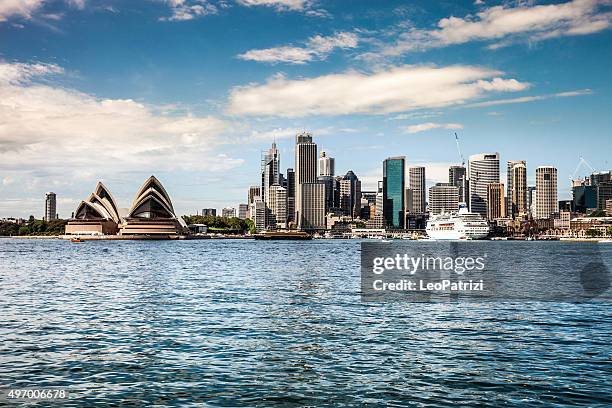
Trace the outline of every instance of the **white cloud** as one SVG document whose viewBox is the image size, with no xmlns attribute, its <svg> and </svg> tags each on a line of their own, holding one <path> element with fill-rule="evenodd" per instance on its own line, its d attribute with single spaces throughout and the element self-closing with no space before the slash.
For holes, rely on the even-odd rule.
<svg viewBox="0 0 612 408">
<path fill-rule="evenodd" d="M 328 37 L 317 35 L 309 38 L 303 47 L 296 47 L 286 46 L 263 49 L 259 49 L 251 50 L 239 55 L 238 58 L 245 60 L 250 60 L 260 62 L 270 62 L 275 63 L 282 62 L 296 64 L 302 64 L 314 60 L 323 60 L 336 48 L 344 49 L 357 47 L 359 41 L 357 34 L 346 32 L 340 32 Z"/>
<path fill-rule="evenodd" d="M 0 22 L 6 22 L 10 17 L 15 17 L 27 19 L 31 19 L 37 11 L 43 7 L 50 0 L 0 0 Z M 83 9 L 85 6 L 86 0 L 64 0 L 69 6 L 79 9 Z M 61 16 L 61 14 L 47 14 L 46 18 L 52 18 L 57 16 Z"/>
<path fill-rule="evenodd" d="M 286 10 L 301 11 L 308 7 L 312 4 L 312 0 L 238 0 L 239 3 L 246 6 L 266 6 L 273 7 L 280 10 Z"/>
<path fill-rule="evenodd" d="M 464 125 L 457 123 L 440 123 L 429 122 L 413 125 L 407 126 L 404 131 L 411 134 L 430 130 L 437 129 L 462 129 Z"/>
<path fill-rule="evenodd" d="M 466 105 L 464 107 L 487 107 L 508 104 L 524 103 L 529 102 L 537 101 L 554 98 L 565 97 L 570 97 L 587 95 L 592 94 L 592 90 L 588 89 L 584 89 L 580 90 L 570 91 L 556 93 L 552 94 L 543 95 L 527 96 L 515 98 L 504 99 L 487 101 L 474 103 Z"/>
<path fill-rule="evenodd" d="M 376 114 L 382 114 L 458 105 L 480 98 L 492 92 L 512 92 L 527 89 L 530 84 L 511 79 L 500 78 L 501 72 L 481 67 L 455 65 L 445 67 L 405 65 L 371 73 L 351 71 L 305 79 L 289 80 L 282 76 L 276 76 L 262 85 L 254 84 L 231 89 L 227 113 L 235 115 L 240 115 L 298 117 L 310 115 Z"/>
<path fill-rule="evenodd" d="M 7 20 L 9 17 L 16 16 L 28 19 L 32 17 L 33 12 L 42 7 L 44 0 L 4 0 L 0 2 L 0 22 L 8 21 Z"/>
<path fill-rule="evenodd" d="M 526 38 L 533 41 L 562 36 L 584 35 L 604 30 L 612 26 L 612 12 L 608 9 L 612 2 L 608 0 L 574 0 L 566 3 L 541 5 L 528 5 L 520 4 L 516 7 L 496 6 L 483 9 L 474 15 L 469 15 L 463 18 L 452 16 L 439 20 L 435 29 L 427 30 L 413 28 L 401 34 L 394 44 L 383 46 L 380 54 L 374 53 L 365 54 L 363 58 L 373 58 L 379 56 L 396 56 L 412 51 L 441 47 L 473 41 L 498 41 L 488 47 L 494 49 L 509 45 L 516 39 Z"/>
<path fill-rule="evenodd" d="M 211 3 L 207 0 L 165 0 L 171 8 L 172 14 L 170 17 L 163 17 L 159 20 L 166 21 L 181 21 L 192 20 L 194 18 L 217 13 L 218 9 L 216 5 Z"/>
<path fill-rule="evenodd" d="M 102 174 L 119 171 L 177 170 L 226 170 L 240 164 L 242 160 L 219 156 L 214 149 L 225 142 L 220 135 L 228 126 L 225 121 L 209 116 L 159 114 L 157 109 L 130 99 L 104 99 L 68 88 L 53 85 L 53 76 L 62 74 L 63 70 L 56 65 L 38 64 L 0 63 L 0 161 L 0 170 L 24 170 L 24 162 L 28 171 L 50 171 L 54 169 L 71 175 L 82 170 Z"/>
</svg>

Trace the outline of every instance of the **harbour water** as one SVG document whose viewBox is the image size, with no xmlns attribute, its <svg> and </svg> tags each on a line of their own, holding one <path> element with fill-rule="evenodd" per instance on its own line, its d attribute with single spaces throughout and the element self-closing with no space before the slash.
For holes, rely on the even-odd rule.
<svg viewBox="0 0 612 408">
<path fill-rule="evenodd" d="M 457 303 L 362 302 L 360 295 L 360 247 L 358 241 L 315 240 L 310 242 L 229 240 L 118 242 L 102 241 L 77 244 L 59 240 L 0 239 L 0 387 L 67 388 L 72 399 L 60 402 L 62 406 L 208 405 L 213 406 L 406 406 L 568 406 L 573 405 L 608 406 L 612 405 L 612 308 L 609 303 L 511 302 Z M 575 252 L 580 263 L 580 243 L 543 242 L 517 243 L 508 241 L 481 243 L 506 254 L 509 260 L 548 250 L 550 245 L 564 245 Z M 601 258 L 612 260 L 612 245 L 601 244 Z"/>
</svg>

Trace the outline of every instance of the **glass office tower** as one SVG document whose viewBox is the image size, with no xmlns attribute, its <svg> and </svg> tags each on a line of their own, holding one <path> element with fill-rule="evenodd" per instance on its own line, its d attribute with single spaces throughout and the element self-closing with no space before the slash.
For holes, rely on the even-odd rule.
<svg viewBox="0 0 612 408">
<path fill-rule="evenodd" d="M 404 201 L 405 179 L 405 156 L 399 157 L 391 157 L 384 160 L 383 165 L 383 217 L 387 227 L 392 228 L 403 229 L 405 225 L 405 208 Z"/>
</svg>

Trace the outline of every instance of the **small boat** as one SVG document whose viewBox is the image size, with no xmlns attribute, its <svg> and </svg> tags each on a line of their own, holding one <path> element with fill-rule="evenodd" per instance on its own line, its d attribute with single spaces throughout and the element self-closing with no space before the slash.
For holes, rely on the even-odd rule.
<svg viewBox="0 0 612 408">
<path fill-rule="evenodd" d="M 612 239 L 604 239 L 602 240 L 597 241 L 600 243 L 612 243 Z"/>
<path fill-rule="evenodd" d="M 80 238 L 73 238 L 69 241 L 75 243 L 80 243 L 84 242 L 84 240 Z"/>
</svg>

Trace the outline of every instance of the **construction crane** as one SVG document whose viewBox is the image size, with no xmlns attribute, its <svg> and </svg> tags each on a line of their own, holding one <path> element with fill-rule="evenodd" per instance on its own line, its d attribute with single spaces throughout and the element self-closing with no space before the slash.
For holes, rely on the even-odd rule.
<svg viewBox="0 0 612 408">
<path fill-rule="evenodd" d="M 456 144 L 459 156 L 461 160 L 461 163 L 462 167 L 465 167 L 465 161 L 460 148 L 460 145 L 457 133 L 455 131 L 454 135 L 455 135 Z"/>
<path fill-rule="evenodd" d="M 589 169 L 590 169 L 591 173 L 595 173 L 596 172 L 594 168 L 581 156 L 580 156 L 578 164 L 573 174 L 569 176 L 571 181 L 575 180 L 575 178 L 582 165 L 583 165 Z"/>
</svg>

